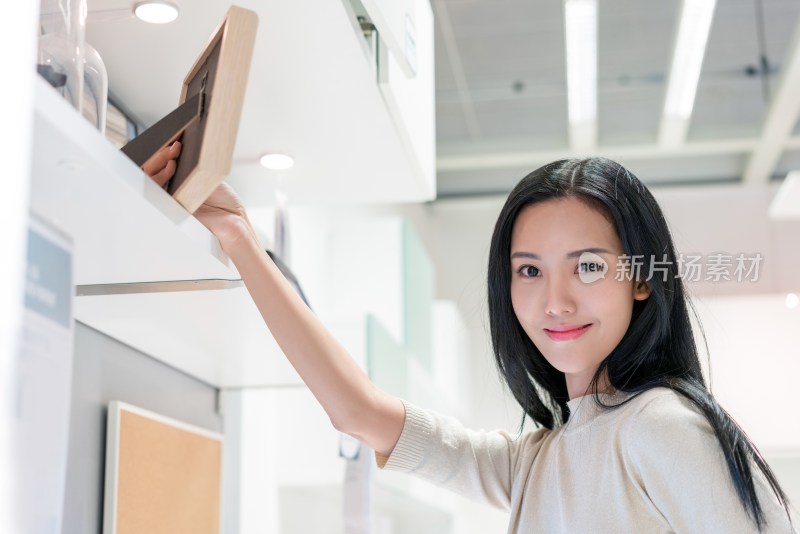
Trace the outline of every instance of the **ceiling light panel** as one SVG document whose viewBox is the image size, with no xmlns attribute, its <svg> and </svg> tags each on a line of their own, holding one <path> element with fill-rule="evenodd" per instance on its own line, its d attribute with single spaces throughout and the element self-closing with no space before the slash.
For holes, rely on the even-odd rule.
<svg viewBox="0 0 800 534">
<path fill-rule="evenodd" d="M 565 0 L 565 18 L 567 65 L 568 105 L 569 121 L 574 125 L 596 122 L 597 109 L 597 0 Z"/>
<path fill-rule="evenodd" d="M 665 116 L 673 118 L 687 119 L 691 116 L 698 84 L 715 8 L 716 0 L 684 0 L 681 12 L 680 20 L 670 73 L 664 112 Z"/>
</svg>

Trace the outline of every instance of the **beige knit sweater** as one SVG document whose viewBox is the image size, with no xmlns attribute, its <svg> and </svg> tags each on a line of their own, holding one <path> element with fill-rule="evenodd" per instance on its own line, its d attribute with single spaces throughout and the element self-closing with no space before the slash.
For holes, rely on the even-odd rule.
<svg viewBox="0 0 800 534">
<path fill-rule="evenodd" d="M 642 394 L 616 410 L 602 410 L 590 395 L 569 401 L 571 416 L 567 424 L 555 430 L 539 429 L 514 437 L 503 431 L 470 431 L 453 419 L 406 404 L 405 426 L 390 458 L 377 457 L 380 468 L 409 472 L 474 499 L 510 510 L 509 533 L 733 533 L 757 531 L 737 498 L 720 446 L 707 420 L 685 399 L 668 389 L 656 388 Z M 756 486 L 768 523 L 763 532 L 793 532 L 785 512 L 758 471 Z M 600 395 L 605 403 L 618 403 L 624 396 Z"/>
</svg>

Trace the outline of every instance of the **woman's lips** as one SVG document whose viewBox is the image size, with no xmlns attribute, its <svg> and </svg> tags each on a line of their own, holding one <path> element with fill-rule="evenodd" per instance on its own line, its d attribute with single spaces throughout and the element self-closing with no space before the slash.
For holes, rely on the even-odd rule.
<svg viewBox="0 0 800 534">
<path fill-rule="evenodd" d="M 585 325 L 563 326 L 555 326 L 551 328 L 545 328 L 544 331 L 550 338 L 556 341 L 566 341 L 575 339 L 583 335 L 591 327 L 590 323 Z"/>
</svg>

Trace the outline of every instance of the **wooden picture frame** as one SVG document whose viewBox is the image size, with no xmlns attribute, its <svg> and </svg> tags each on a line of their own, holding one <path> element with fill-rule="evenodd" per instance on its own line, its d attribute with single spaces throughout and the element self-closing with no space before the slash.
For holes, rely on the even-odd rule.
<svg viewBox="0 0 800 534">
<path fill-rule="evenodd" d="M 119 401 L 111 401 L 108 409 L 103 534 L 170 534 L 178 532 L 190 532 L 194 534 L 220 534 L 222 458 L 223 439 L 220 434 L 180 422 Z"/>
<path fill-rule="evenodd" d="M 209 43 L 192 67 L 184 80 L 180 100 L 181 105 L 202 91 L 206 95 L 201 104 L 200 117 L 189 124 L 182 133 L 182 151 L 175 174 L 166 188 L 174 198 L 190 212 L 194 212 L 208 197 L 230 172 L 253 51 L 258 23 L 257 13 L 232 5 L 221 24 L 211 38 Z"/>
</svg>

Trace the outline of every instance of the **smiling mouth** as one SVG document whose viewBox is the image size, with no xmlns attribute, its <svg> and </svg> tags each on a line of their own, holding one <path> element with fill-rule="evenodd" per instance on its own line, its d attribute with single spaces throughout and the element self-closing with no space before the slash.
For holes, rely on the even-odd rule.
<svg viewBox="0 0 800 534">
<path fill-rule="evenodd" d="M 592 326 L 590 323 L 585 325 L 565 330 L 558 330 L 544 329 L 545 333 L 552 339 L 556 341 L 567 341 L 576 339 L 583 335 Z"/>
</svg>

